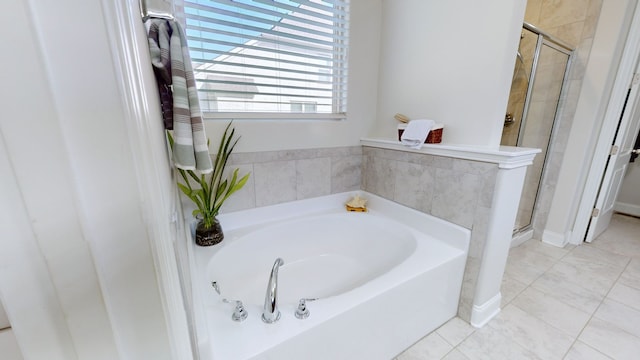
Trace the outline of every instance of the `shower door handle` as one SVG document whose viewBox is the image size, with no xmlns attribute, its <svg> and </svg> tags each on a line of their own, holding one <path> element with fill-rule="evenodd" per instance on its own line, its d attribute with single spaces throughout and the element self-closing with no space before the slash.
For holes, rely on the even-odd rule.
<svg viewBox="0 0 640 360">
<path fill-rule="evenodd" d="M 630 162 L 634 163 L 636 159 L 639 155 L 640 157 L 640 149 L 633 149 L 631 152 Z"/>
</svg>

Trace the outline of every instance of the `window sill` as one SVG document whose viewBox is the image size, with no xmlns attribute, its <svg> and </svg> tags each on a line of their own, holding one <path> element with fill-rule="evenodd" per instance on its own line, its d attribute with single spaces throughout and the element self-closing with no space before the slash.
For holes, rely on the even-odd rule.
<svg viewBox="0 0 640 360">
<path fill-rule="evenodd" d="M 297 121 L 304 120 L 346 120 L 346 113 L 330 114 L 300 113 L 262 113 L 220 112 L 221 113 L 213 112 L 205 112 L 203 115 L 203 119 L 208 120 L 218 120 L 222 119 L 227 120 L 293 120 Z"/>
</svg>

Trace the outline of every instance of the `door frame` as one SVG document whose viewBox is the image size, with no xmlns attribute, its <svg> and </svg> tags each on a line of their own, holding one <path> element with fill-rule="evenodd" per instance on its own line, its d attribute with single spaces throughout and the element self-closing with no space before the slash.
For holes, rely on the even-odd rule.
<svg viewBox="0 0 640 360">
<path fill-rule="evenodd" d="M 574 244 L 581 244 L 585 239 L 603 177 L 606 169 L 610 151 L 616 135 L 617 128 L 626 97 L 640 58 L 640 5 L 637 3 L 628 33 L 608 104 L 597 140 L 594 153 L 586 178 L 586 182 L 582 192 L 570 242 Z M 620 133 L 619 136 L 625 136 L 627 133 Z M 627 108 L 631 108 L 632 104 L 627 104 Z"/>
<path fill-rule="evenodd" d="M 627 170 L 633 147 L 630 143 L 631 140 L 630 135 L 634 137 L 638 130 L 638 118 L 640 115 L 640 94 L 639 90 L 640 76 L 640 67 L 637 67 L 633 80 L 628 89 L 628 98 L 627 103 L 619 117 L 617 134 L 614 135 L 613 144 L 602 179 L 601 184 L 596 200 L 593 212 L 589 223 L 584 241 L 591 242 L 608 228 L 610 222 L 615 209 L 615 200 L 618 196 L 624 176 Z"/>
</svg>

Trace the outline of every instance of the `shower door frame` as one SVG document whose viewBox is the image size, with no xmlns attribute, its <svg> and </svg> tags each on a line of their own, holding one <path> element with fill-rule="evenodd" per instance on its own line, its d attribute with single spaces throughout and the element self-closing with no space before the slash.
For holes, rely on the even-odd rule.
<svg viewBox="0 0 640 360">
<path fill-rule="evenodd" d="M 525 103 L 521 118 L 521 122 L 518 135 L 517 146 L 521 146 L 521 140 L 524 133 L 530 100 L 532 96 L 540 53 L 543 45 L 548 46 L 568 56 L 568 57 L 563 78 L 563 83 L 559 97 L 558 104 L 555 115 L 553 128 L 552 129 L 552 135 L 556 124 L 555 120 L 557 117 L 561 108 L 559 103 L 563 100 L 563 96 L 565 92 L 565 83 L 569 76 L 569 72 L 573 57 L 573 50 L 570 46 L 538 29 L 534 26 L 525 22 L 523 28 L 524 28 L 532 32 L 537 35 L 537 39 L 532 66 L 529 78 L 529 82 L 525 99 Z"/>
<path fill-rule="evenodd" d="M 530 103 L 533 93 L 540 54 L 544 45 L 545 45 L 568 56 L 563 76 L 561 89 L 559 94 L 553 121 L 546 150 L 544 153 L 545 158 L 543 164 L 539 182 L 537 187 L 531 215 L 528 224 L 518 228 L 514 228 L 513 233 L 515 237 L 531 230 L 532 228 L 541 188 L 546 171 L 548 160 L 548 155 L 554 143 L 553 141 L 558 125 L 558 120 L 564 107 L 566 89 L 575 49 L 565 42 L 551 35 L 531 24 L 523 21 L 523 29 L 530 31 L 537 36 L 536 45 L 528 83 L 526 96 L 519 127 L 516 146 L 521 147 L 522 145 Z"/>
</svg>

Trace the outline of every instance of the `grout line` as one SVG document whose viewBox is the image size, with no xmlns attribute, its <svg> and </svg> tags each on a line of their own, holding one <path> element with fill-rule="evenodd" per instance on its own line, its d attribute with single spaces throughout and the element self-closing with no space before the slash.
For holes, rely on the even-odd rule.
<svg viewBox="0 0 640 360">
<path fill-rule="evenodd" d="M 579 333 L 575 337 L 567 333 L 563 330 L 551 324 L 535 315 L 530 313 L 524 309 L 520 309 L 516 304 L 511 304 L 538 320 L 548 325 L 557 330 L 561 333 L 573 338 L 572 342 L 562 357 L 564 359 L 572 349 L 582 333 L 606 298 L 613 287 L 622 275 L 623 270 L 618 276 L 600 302 L 597 308 L 590 314 L 589 318 Z M 538 289 L 532 288 L 532 284 L 534 283 L 543 276 L 557 264 L 574 251 L 578 247 L 576 246 L 558 259 L 553 258 L 554 261 L 552 265 L 546 269 L 537 277 L 532 281 L 511 300 L 505 306 L 512 302 L 525 291 L 531 287 L 534 291 Z M 550 258 L 552 257 L 529 248 L 527 251 L 532 251 L 540 255 Z M 556 298 L 551 294 L 543 292 L 546 295 L 563 303 L 565 302 Z M 566 281 L 572 283 L 575 285 L 582 287 L 582 286 L 568 280 Z M 625 270 L 630 261 L 629 259 L 625 266 Z"/>
<path fill-rule="evenodd" d="M 545 323 L 564 334 L 574 339 L 564 354 L 563 359 L 569 354 L 579 340 L 579 338 L 595 316 L 595 315 L 609 295 L 611 291 L 619 282 L 622 276 L 627 270 L 634 259 L 640 260 L 640 258 L 632 256 L 629 256 L 624 267 L 615 280 L 602 297 L 597 307 L 592 312 L 579 333 L 575 336 L 567 334 L 553 325 L 548 323 L 542 319 L 525 311 L 529 315 Z M 555 265 L 559 263 L 576 250 L 580 245 L 578 245 L 569 250 L 557 259 L 538 251 L 534 248 L 528 248 L 525 250 L 534 252 L 538 255 L 545 256 L 553 261 L 553 265 L 544 270 L 540 275 L 530 282 L 509 301 L 500 307 L 503 308 L 510 304 L 534 283 L 552 269 Z M 448 352 L 443 358 L 447 356 L 456 349 L 465 356 L 467 355 L 459 349 L 460 345 L 463 343 L 479 329 L 475 329 Z M 586 346 L 606 357 L 611 358 L 609 355 L 604 353 L 585 342 L 580 341 Z M 594 245 L 594 248 L 617 255 L 623 255 L 612 251 Z M 588 290 L 581 285 L 570 280 L 564 280 L 564 282 L 572 284 Z M 546 292 L 542 292 L 560 302 L 566 303 L 565 302 Z M 525 349 L 535 354 L 530 348 L 522 346 Z M 536 239 L 531 239 L 527 241 L 541 241 Z M 445 341 L 451 345 L 445 338 L 440 335 Z M 623 331 L 628 334 L 630 334 L 623 329 L 619 330 Z M 572 307 L 586 313 L 588 312 Z M 529 266 L 528 262 L 523 264 Z M 522 282 L 518 280 L 514 278 L 515 281 Z"/>
<path fill-rule="evenodd" d="M 591 314 L 588 320 L 575 338 L 571 345 L 567 351 L 562 358 L 566 357 L 571 350 L 579 339 L 582 334 L 586 328 L 590 323 L 604 302 L 608 297 L 611 291 L 619 281 L 622 275 L 629 265 L 631 261 L 631 257 L 625 265 L 624 269 L 620 273 L 605 294 L 599 304 Z M 594 348 L 590 344 L 584 343 L 587 345 L 597 351 L 601 353 L 598 349 Z M 611 357 L 606 354 L 603 353 L 604 356 Z M 618 329 L 625 332 L 627 331 L 620 329 Z M 607 321 L 598 319 L 602 321 Z"/>
<path fill-rule="evenodd" d="M 457 350 L 466 357 L 467 357 L 465 353 L 460 350 L 458 350 L 459 346 L 463 343 L 470 337 L 478 331 L 479 329 L 474 328 L 473 331 L 466 336 L 465 336 L 463 340 L 462 340 L 449 351 L 443 358 L 449 355 L 449 353 L 454 352 L 452 351 Z M 487 324 L 484 325 L 487 326 Z"/>
</svg>

